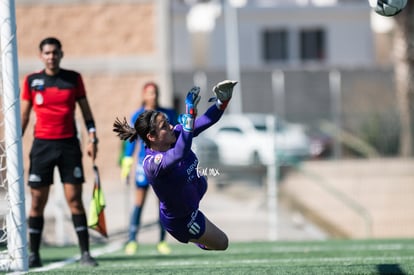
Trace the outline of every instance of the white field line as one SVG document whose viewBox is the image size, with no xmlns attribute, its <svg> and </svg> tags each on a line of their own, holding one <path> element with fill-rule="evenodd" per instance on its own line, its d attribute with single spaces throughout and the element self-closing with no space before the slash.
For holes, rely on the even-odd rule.
<svg viewBox="0 0 414 275">
<path fill-rule="evenodd" d="M 69 264 L 73 263 L 79 260 L 80 258 L 80 254 L 79 254 L 72 257 L 59 262 L 55 262 L 39 268 L 30 269 L 30 272 L 40 272 L 49 271 L 54 269 L 61 268 L 66 265 Z M 109 244 L 102 248 L 92 250 L 91 253 L 93 257 L 95 257 L 109 253 L 111 253 L 121 249 L 124 244 L 121 242 L 115 242 Z M 8 275 L 12 275 L 23 274 L 25 273 L 19 272 L 15 272 L 13 273 L 8 273 Z"/>
<path fill-rule="evenodd" d="M 363 245 L 358 244 L 354 245 L 348 245 L 340 246 L 342 251 L 383 251 L 414 250 L 414 245 L 396 244 L 371 244 Z M 265 248 L 265 252 L 314 252 L 322 251 L 320 252 L 333 251 L 338 251 L 338 246 L 317 245 L 291 246 L 282 246 L 274 245 L 276 246 L 266 249 Z M 263 248 L 259 247 L 255 248 L 250 247 L 245 249 L 241 248 L 238 248 L 234 250 L 237 253 L 243 253 L 262 252 Z M 231 247 L 228 251 L 231 253 Z"/>
<path fill-rule="evenodd" d="M 225 260 L 227 259 L 219 260 L 215 259 L 210 261 L 196 261 L 197 265 L 205 265 L 224 266 L 235 265 L 242 266 L 240 265 L 265 264 L 307 264 L 330 263 L 343 263 L 344 266 L 351 265 L 355 263 L 362 263 L 366 264 L 373 263 L 395 262 L 406 261 L 414 261 L 414 256 L 391 256 L 389 257 L 379 256 L 377 257 L 331 257 L 309 258 L 300 258 L 278 259 L 255 259 L 233 260 Z M 174 259 L 170 261 L 169 260 L 165 260 L 157 262 L 157 266 L 190 266 L 196 263 L 193 261 L 188 261 L 184 260 L 182 261 Z M 144 263 L 140 263 L 140 268 L 148 266 L 153 266 L 153 263 L 146 265 Z"/>
</svg>

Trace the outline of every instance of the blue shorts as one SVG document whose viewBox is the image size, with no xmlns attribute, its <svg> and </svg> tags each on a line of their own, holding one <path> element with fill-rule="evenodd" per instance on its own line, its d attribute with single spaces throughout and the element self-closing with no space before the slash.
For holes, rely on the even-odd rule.
<svg viewBox="0 0 414 275">
<path fill-rule="evenodd" d="M 196 210 L 189 215 L 185 217 L 179 218 L 169 218 L 161 213 L 160 218 L 162 224 L 166 231 L 170 233 L 174 238 L 183 243 L 188 243 L 190 239 L 198 239 L 204 234 L 205 230 L 205 218 L 203 213 L 199 210 Z"/>
<path fill-rule="evenodd" d="M 149 184 L 148 182 L 143 168 L 142 161 L 138 161 L 136 167 L 135 179 L 135 183 L 137 188 L 144 188 L 144 189 L 148 188 Z"/>
</svg>

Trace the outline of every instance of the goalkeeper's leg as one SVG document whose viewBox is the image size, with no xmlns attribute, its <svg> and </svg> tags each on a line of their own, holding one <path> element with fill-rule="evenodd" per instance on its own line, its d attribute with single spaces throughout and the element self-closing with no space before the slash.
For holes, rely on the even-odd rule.
<svg viewBox="0 0 414 275">
<path fill-rule="evenodd" d="M 228 238 L 226 234 L 214 224 L 205 216 L 204 215 L 205 221 L 205 230 L 203 234 L 200 238 L 195 240 L 191 239 L 190 241 L 196 243 L 196 245 L 205 250 L 226 250 L 228 246 Z"/>
</svg>

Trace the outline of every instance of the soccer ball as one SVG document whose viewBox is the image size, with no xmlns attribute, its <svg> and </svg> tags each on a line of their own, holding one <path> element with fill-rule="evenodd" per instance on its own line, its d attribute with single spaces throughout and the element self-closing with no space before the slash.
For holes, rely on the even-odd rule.
<svg viewBox="0 0 414 275">
<path fill-rule="evenodd" d="M 390 17 L 390 16 L 394 16 L 403 10 L 406 5 L 408 0 L 369 0 L 369 3 L 376 13 L 380 15 Z"/>
</svg>

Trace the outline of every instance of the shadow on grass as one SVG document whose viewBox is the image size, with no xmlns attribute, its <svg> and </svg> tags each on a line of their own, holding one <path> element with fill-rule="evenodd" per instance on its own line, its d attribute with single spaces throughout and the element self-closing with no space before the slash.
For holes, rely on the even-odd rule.
<svg viewBox="0 0 414 275">
<path fill-rule="evenodd" d="M 381 265 L 377 265 L 377 267 L 379 274 L 383 274 L 386 275 L 390 274 L 397 275 L 403 275 L 407 274 L 402 270 L 398 264 L 379 264 Z"/>
</svg>

